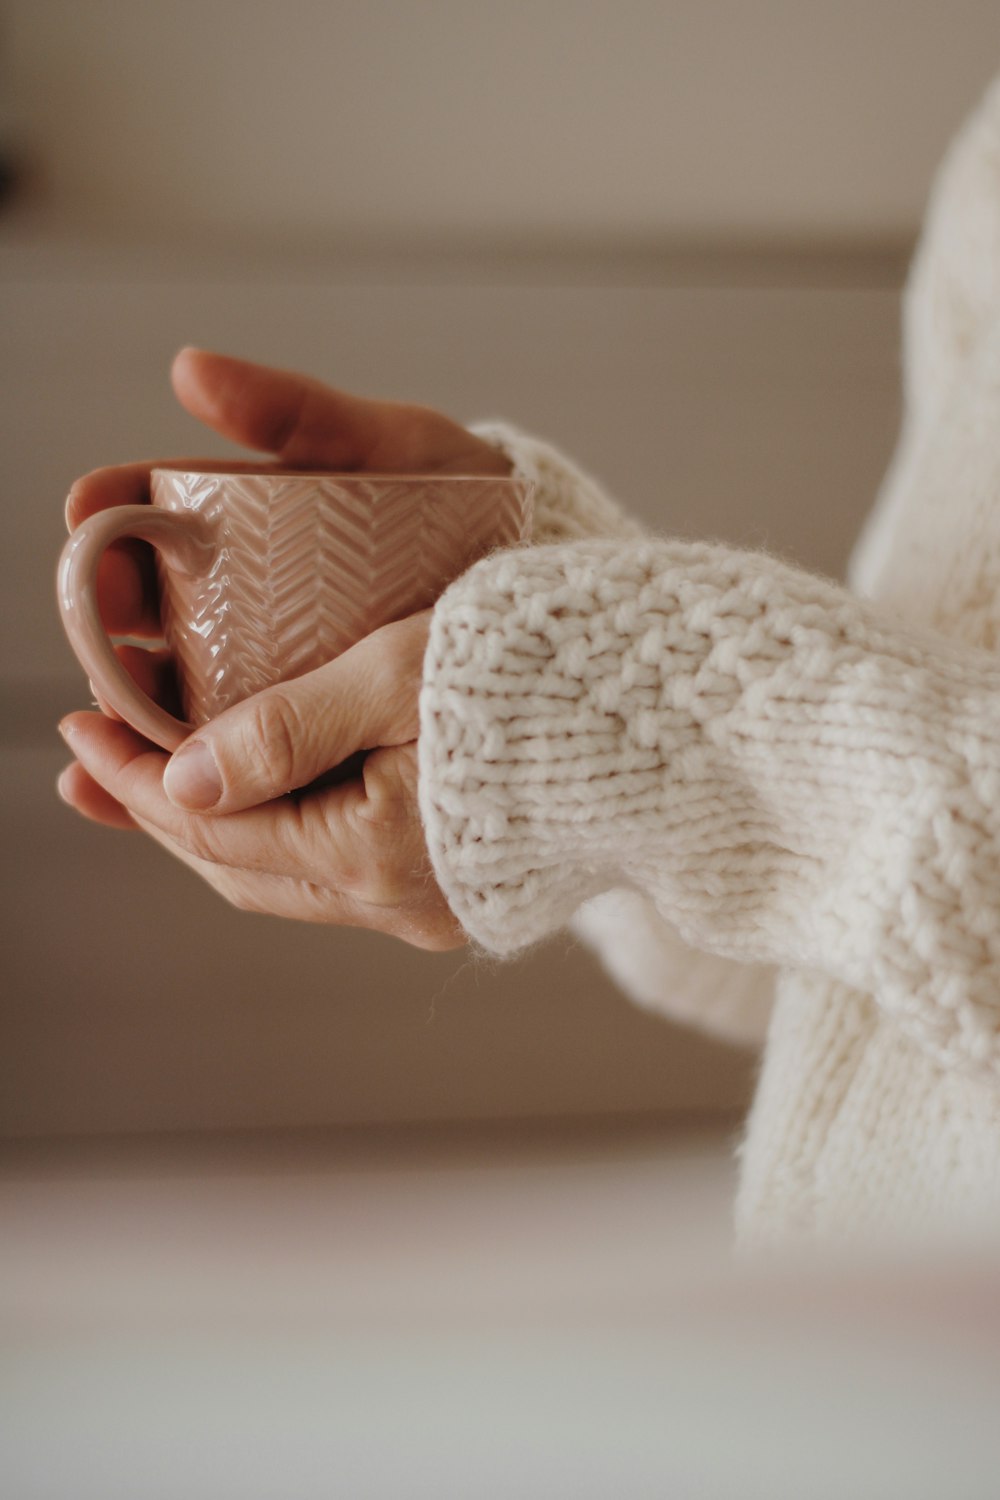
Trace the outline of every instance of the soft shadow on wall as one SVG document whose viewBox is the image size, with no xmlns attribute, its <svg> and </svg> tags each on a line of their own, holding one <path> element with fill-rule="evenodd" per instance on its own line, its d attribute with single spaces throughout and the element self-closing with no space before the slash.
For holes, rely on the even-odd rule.
<svg viewBox="0 0 1000 1500">
<path fill-rule="evenodd" d="M 565 1116 L 728 1117 L 746 1101 L 752 1062 L 630 1007 L 586 956 L 558 941 L 516 966 L 419 955 L 367 934 L 303 929 L 229 912 L 143 840 L 88 827 L 55 802 L 56 719 L 87 696 L 55 619 L 50 582 L 69 480 L 96 465 L 153 454 L 228 451 L 174 407 L 164 376 L 176 346 L 191 341 L 311 372 L 352 389 L 429 401 L 465 419 L 501 413 L 565 446 L 653 527 L 769 548 L 836 574 L 890 454 L 897 417 L 897 290 L 933 162 L 992 67 L 993 6 L 616 3 L 486 6 L 444 3 L 146 5 L 7 0 L 0 58 L 9 88 L 8 156 L 28 169 L 0 224 L 5 353 L 0 373 L 10 431 L 8 555 L 18 561 L 2 600 L 5 759 L 17 791 L 5 808 L 5 956 L 0 1122 L 12 1135 Z"/>
</svg>

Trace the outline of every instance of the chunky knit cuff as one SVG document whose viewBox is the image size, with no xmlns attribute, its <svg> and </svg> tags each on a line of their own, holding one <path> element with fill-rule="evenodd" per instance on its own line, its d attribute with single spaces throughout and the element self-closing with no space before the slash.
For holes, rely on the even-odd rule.
<svg viewBox="0 0 1000 1500">
<path fill-rule="evenodd" d="M 762 1041 L 773 998 L 773 971 L 766 966 L 735 962 L 690 946 L 644 896 L 635 891 L 612 889 L 583 904 L 566 923 L 572 934 L 597 955 L 618 987 L 637 1003 L 745 1046 Z M 541 545 L 591 538 L 635 541 L 647 534 L 639 522 L 626 514 L 592 477 L 553 446 L 499 420 L 478 423 L 470 430 L 507 456 L 515 473 L 535 485 L 533 543 Z"/>
<path fill-rule="evenodd" d="M 688 942 L 732 958 L 819 969 L 873 995 L 942 1062 L 1000 1072 L 1000 662 L 934 635 L 894 625 L 838 587 L 766 556 L 706 544 L 648 539 L 517 548 L 485 559 L 452 584 L 435 608 L 425 665 L 419 746 L 421 810 L 435 873 L 454 912 L 472 939 L 494 954 L 512 953 L 561 927 L 582 902 L 615 886 L 642 891 Z"/>
</svg>

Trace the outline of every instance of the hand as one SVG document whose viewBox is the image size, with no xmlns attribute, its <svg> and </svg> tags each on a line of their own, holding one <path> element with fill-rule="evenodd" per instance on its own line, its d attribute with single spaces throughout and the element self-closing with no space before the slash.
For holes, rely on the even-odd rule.
<svg viewBox="0 0 1000 1500">
<path fill-rule="evenodd" d="M 172 362 L 171 379 L 175 395 L 187 411 L 224 437 L 265 452 L 289 468 L 309 468 L 343 472 L 508 474 L 511 466 L 502 455 L 449 418 L 424 406 L 367 399 L 328 388 L 315 379 L 188 347 Z M 161 634 L 156 583 L 148 547 L 127 540 L 109 548 L 102 559 L 98 579 L 98 595 L 104 624 L 110 634 L 156 640 Z M 70 532 L 93 513 L 120 504 L 149 503 L 151 470 L 155 467 L 241 468 L 239 461 L 185 457 L 97 469 L 73 482 L 66 504 L 66 520 Z M 164 653 L 125 647 L 118 654 L 143 689 L 178 713 L 169 660 Z M 94 799 L 79 809 L 108 822 L 106 801 Z M 110 717 L 119 717 L 106 705 L 101 705 Z"/>
<path fill-rule="evenodd" d="M 230 711 L 212 724 L 212 739 L 225 788 L 210 812 L 179 812 L 162 788 L 167 757 L 117 721 L 117 715 L 73 715 L 64 723 L 78 760 L 63 772 L 59 785 L 62 797 L 85 816 L 112 827 L 144 829 L 199 872 L 236 905 L 308 919 L 376 926 L 424 947 L 455 947 L 463 941 L 430 872 L 416 802 L 416 709 L 427 617 L 418 616 L 376 633 L 330 666 Z M 315 380 L 196 350 L 183 350 L 171 369 L 175 393 L 188 411 L 225 436 L 269 452 L 285 465 L 346 471 L 508 473 L 510 464 L 495 450 L 440 413 L 417 406 L 368 400 L 328 389 Z M 127 542 L 107 551 L 98 580 L 102 614 L 110 633 L 146 637 L 160 636 L 155 580 L 143 549 Z M 66 506 L 69 529 L 110 505 L 148 501 L 151 462 L 96 470 L 73 484 Z M 162 653 L 123 647 L 118 654 L 145 691 L 175 710 L 169 661 Z M 293 800 L 273 801 L 369 747 L 361 778 Z M 220 460 L 178 459 L 179 465 L 236 467 Z M 327 834 L 329 865 L 319 856 L 323 827 Z M 381 699 L 371 699 L 374 682 L 381 683 Z M 268 797 L 271 805 L 246 811 Z"/>
<path fill-rule="evenodd" d="M 327 665 L 236 705 L 190 737 L 172 759 L 123 724 L 94 713 L 73 713 L 59 726 L 78 759 L 59 784 L 66 799 L 100 820 L 143 829 L 238 908 L 310 921 L 360 926 L 391 934 L 419 948 L 442 950 L 461 946 L 466 941 L 435 881 L 427 853 L 417 802 L 418 699 L 430 610 L 378 630 Z M 308 784 L 370 745 L 379 746 L 365 755 L 359 776 L 313 790 Z M 112 815 L 99 817 L 101 798 Z"/>
</svg>

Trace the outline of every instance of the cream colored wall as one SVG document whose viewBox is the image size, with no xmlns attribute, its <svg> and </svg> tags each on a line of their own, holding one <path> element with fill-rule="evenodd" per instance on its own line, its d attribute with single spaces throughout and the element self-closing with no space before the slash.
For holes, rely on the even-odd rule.
<svg viewBox="0 0 1000 1500">
<path fill-rule="evenodd" d="M 0 1125 L 16 1134 L 630 1113 L 673 1114 L 734 1109 L 746 1099 L 752 1067 L 736 1055 L 630 1007 L 586 957 L 558 940 L 517 965 L 476 965 L 465 954 L 426 956 L 370 934 L 303 927 L 230 911 L 155 845 L 87 825 L 56 801 L 52 783 L 66 756 L 53 730 L 60 713 L 85 704 L 88 693 L 56 622 L 52 589 L 64 493 L 73 475 L 105 460 L 221 448 L 172 404 L 165 377 L 176 343 L 192 338 L 275 363 L 302 367 L 357 389 L 421 396 L 464 418 L 501 413 L 554 439 L 604 478 L 630 507 L 659 529 L 767 546 L 836 573 L 889 455 L 896 418 L 896 293 L 888 287 L 546 286 L 317 280 L 290 285 L 280 275 L 174 258 L 168 270 L 135 253 L 101 257 L 86 273 L 71 254 L 0 254 L 7 369 L 3 399 L 12 444 L 4 477 L 9 567 L 0 634 L 0 675 L 6 696 L 3 910 L 5 982 L 0 991 Z"/>
<path fill-rule="evenodd" d="M 56 719 L 87 696 L 56 621 L 52 591 L 64 493 L 73 476 L 105 461 L 223 448 L 173 407 L 165 377 L 170 355 L 188 341 L 310 371 L 349 388 L 434 402 L 463 419 L 500 413 L 561 443 L 656 528 L 778 550 L 806 565 L 838 573 L 891 450 L 897 418 L 899 255 L 873 251 L 874 240 L 911 236 L 932 163 L 993 65 L 994 5 L 531 5 L 114 4 L 8 0 L 0 67 L 15 73 L 14 120 L 44 166 L 43 182 L 0 227 L 0 394 L 5 418 L 5 586 L 0 595 L 0 688 L 4 694 L 3 983 L 0 987 L 0 1130 L 15 1134 L 730 1110 L 746 1100 L 752 1067 L 744 1059 L 633 1010 L 585 957 L 556 942 L 517 966 L 475 966 L 464 955 L 427 957 L 366 934 L 297 927 L 228 911 L 154 847 L 86 825 L 55 801 Z M 731 248 L 742 237 L 815 241 L 815 253 L 751 256 Z M 671 242 L 709 236 L 713 253 L 674 254 Z"/>
<path fill-rule="evenodd" d="M 147 232 L 162 228 L 338 245 L 344 238 L 613 240 L 907 237 L 915 230 L 930 173 L 945 139 L 995 68 L 1000 51 L 1000 6 L 989 0 L 282 0 L 5 0 L 2 54 L 15 128 L 36 158 L 54 223 L 86 222 Z"/>
</svg>

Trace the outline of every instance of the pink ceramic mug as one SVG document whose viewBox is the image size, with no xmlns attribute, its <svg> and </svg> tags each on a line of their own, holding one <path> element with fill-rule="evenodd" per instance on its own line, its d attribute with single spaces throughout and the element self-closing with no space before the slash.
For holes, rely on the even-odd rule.
<svg viewBox="0 0 1000 1500">
<path fill-rule="evenodd" d="M 532 486 L 504 477 L 303 473 L 262 466 L 246 473 L 153 469 L 150 504 L 114 507 L 90 517 L 69 537 L 58 571 L 58 597 L 68 638 L 97 691 L 133 728 L 167 750 L 175 750 L 193 728 L 261 689 L 322 665 L 378 627 L 431 605 L 449 583 L 488 550 L 526 540 L 531 526 Z M 186 721 L 175 718 L 141 691 L 119 661 L 100 619 L 96 587 L 99 559 L 108 545 L 127 536 L 147 541 L 155 548 L 164 634 L 176 664 Z"/>
</svg>

